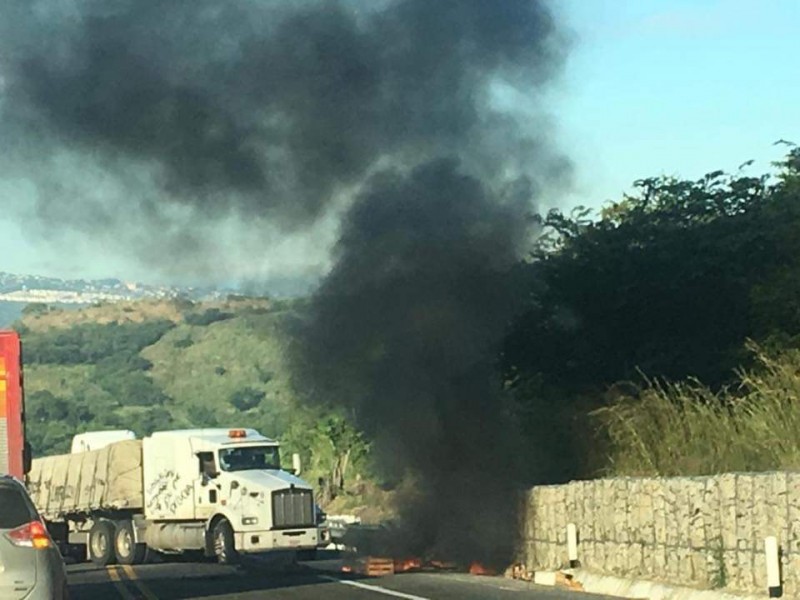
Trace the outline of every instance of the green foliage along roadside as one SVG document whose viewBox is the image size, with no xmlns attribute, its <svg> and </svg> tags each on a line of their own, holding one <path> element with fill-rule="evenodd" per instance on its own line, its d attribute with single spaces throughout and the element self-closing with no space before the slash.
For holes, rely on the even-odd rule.
<svg viewBox="0 0 800 600">
<path fill-rule="evenodd" d="M 800 149 L 794 147 L 773 177 L 714 172 L 694 182 L 664 177 L 638 181 L 639 193 L 607 206 L 598 220 L 589 220 L 585 211 L 568 216 L 554 210 L 543 222 L 546 234 L 538 241 L 530 259 L 513 274 L 527 305 L 509 330 L 502 359 L 509 388 L 513 391 L 532 450 L 543 470 L 537 475 L 550 482 L 592 475 L 608 466 L 593 437 L 586 435 L 593 425 L 587 414 L 605 405 L 608 387 L 621 380 L 641 381 L 641 374 L 659 381 L 699 380 L 714 392 L 736 382 L 735 370 L 753 365 L 744 345 L 749 338 L 774 349 L 796 347 L 800 339 Z M 685 385 L 676 397 L 689 398 L 686 411 L 671 414 L 671 418 L 691 420 L 695 417 L 691 410 L 718 406 L 719 400 L 691 394 Z M 674 463 L 690 471 L 693 460 L 706 464 L 705 449 L 666 440 L 662 443 L 686 459 Z M 619 460 L 621 445 L 638 443 L 635 437 L 621 437 L 618 428 L 611 433 L 616 445 L 611 455 L 620 474 L 628 472 Z M 747 468 L 753 461 L 725 461 L 726 468 Z M 627 406 L 660 398 L 654 391 Z M 633 428 L 638 429 L 651 422 L 642 417 Z M 728 435 L 737 436 L 737 428 L 728 428 Z"/>
<path fill-rule="evenodd" d="M 761 469 L 800 468 L 800 375 L 800 213 L 800 149 L 793 147 L 774 175 L 710 174 L 697 181 L 662 178 L 641 180 L 638 193 L 606 207 L 595 221 L 583 210 L 567 216 L 555 210 L 542 220 L 544 235 L 533 245 L 530 257 L 508 275 L 517 289 L 521 310 L 509 327 L 498 365 L 527 445 L 527 483 L 549 483 L 604 473 L 679 475 Z M 323 477 L 322 498 L 343 502 L 366 480 L 379 481 L 369 455 L 370 442 L 353 427 L 353 416 L 330 406 L 301 406 L 297 400 L 285 358 L 293 323 L 302 318 L 303 302 L 274 302 L 264 299 L 234 298 L 213 304 L 173 303 L 161 306 L 98 307 L 70 314 L 61 327 L 59 310 L 29 310 L 23 318 L 29 432 L 36 454 L 65 451 L 74 432 L 123 426 L 144 435 L 157 428 L 249 425 L 283 441 L 286 453 L 300 452 L 311 482 Z"/>
<path fill-rule="evenodd" d="M 798 470 L 800 466 L 800 352 L 793 350 L 771 356 L 753 347 L 758 363 L 755 368 L 741 373 L 739 386 L 716 393 L 696 381 L 669 383 L 653 381 L 639 389 L 629 388 L 626 393 L 615 393 L 610 406 L 597 411 L 595 415 L 607 433 L 609 453 L 606 473 L 643 476 L 672 476 L 701 475 L 735 471 Z"/>
<path fill-rule="evenodd" d="M 534 260 L 520 269 L 521 282 L 532 291 L 528 308 L 508 336 L 507 360 L 542 374 L 549 382 L 588 385 L 607 384 L 634 376 L 637 371 L 677 379 L 694 376 L 715 387 L 730 379 L 745 354 L 741 351 L 746 338 L 763 339 L 775 334 L 792 338 L 800 333 L 800 191 L 792 185 L 791 162 L 787 161 L 777 183 L 770 184 L 767 176 L 755 177 L 714 172 L 695 182 L 665 178 L 639 181 L 640 194 L 607 207 L 597 222 L 552 212 L 545 222 L 548 233 L 537 246 Z"/>
</svg>

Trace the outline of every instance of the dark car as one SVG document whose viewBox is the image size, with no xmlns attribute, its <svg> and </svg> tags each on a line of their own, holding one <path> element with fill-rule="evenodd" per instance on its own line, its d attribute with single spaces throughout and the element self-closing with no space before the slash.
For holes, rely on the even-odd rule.
<svg viewBox="0 0 800 600">
<path fill-rule="evenodd" d="M 4 600 L 66 600 L 68 596 L 66 572 L 63 560 L 23 485 L 11 476 L 0 476 L 0 597 Z"/>
</svg>

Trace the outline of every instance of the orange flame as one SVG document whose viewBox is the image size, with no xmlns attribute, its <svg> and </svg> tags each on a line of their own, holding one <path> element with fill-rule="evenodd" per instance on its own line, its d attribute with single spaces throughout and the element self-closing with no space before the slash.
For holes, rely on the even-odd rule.
<svg viewBox="0 0 800 600">
<path fill-rule="evenodd" d="M 473 562 L 470 566 L 469 571 L 470 574 L 480 576 L 494 576 L 498 574 L 495 569 L 488 568 L 477 562 Z"/>
<path fill-rule="evenodd" d="M 414 558 L 396 559 L 394 561 L 394 569 L 396 573 L 408 572 L 409 571 L 418 570 L 422 568 L 422 562 L 420 558 L 412 557 Z"/>
</svg>

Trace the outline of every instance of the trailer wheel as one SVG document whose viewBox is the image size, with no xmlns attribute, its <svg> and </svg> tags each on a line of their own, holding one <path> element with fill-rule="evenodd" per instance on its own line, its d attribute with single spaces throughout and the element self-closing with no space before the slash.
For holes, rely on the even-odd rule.
<svg viewBox="0 0 800 600">
<path fill-rule="evenodd" d="M 100 566 L 104 566 L 116 563 L 116 558 L 114 546 L 115 530 L 114 524 L 110 521 L 106 520 L 100 520 L 94 523 L 89 533 L 89 540 L 88 547 L 90 560 L 96 565 Z"/>
<path fill-rule="evenodd" d="M 147 551 L 147 545 L 140 543 L 135 543 L 134 527 L 132 521 L 127 520 L 117 522 L 114 538 L 114 547 L 118 561 L 124 565 L 133 565 L 143 563 L 146 557 Z"/>
<path fill-rule="evenodd" d="M 228 520 L 223 518 L 216 522 L 211 531 L 211 541 L 214 554 L 220 564 L 234 564 L 238 562 L 238 554 L 235 548 L 235 544 L 233 530 Z"/>
</svg>

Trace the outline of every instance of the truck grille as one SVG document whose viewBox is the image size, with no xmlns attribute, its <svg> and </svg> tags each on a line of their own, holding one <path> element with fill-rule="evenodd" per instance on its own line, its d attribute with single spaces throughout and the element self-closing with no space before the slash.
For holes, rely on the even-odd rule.
<svg viewBox="0 0 800 600">
<path fill-rule="evenodd" d="M 312 490 L 290 488 L 273 492 L 272 497 L 273 519 L 273 529 L 280 529 L 304 527 L 315 527 Z"/>
</svg>

